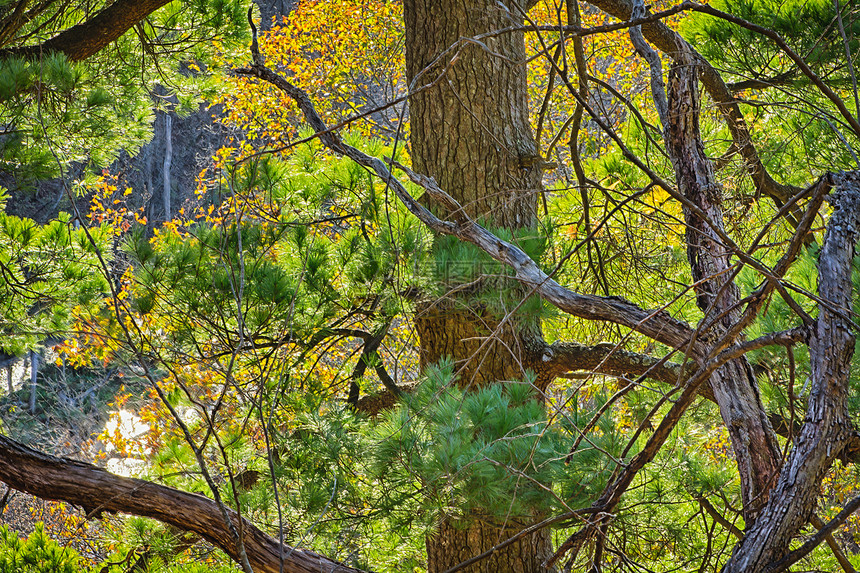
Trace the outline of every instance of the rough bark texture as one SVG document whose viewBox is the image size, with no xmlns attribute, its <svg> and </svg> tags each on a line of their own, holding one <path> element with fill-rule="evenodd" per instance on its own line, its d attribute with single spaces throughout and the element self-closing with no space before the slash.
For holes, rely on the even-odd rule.
<svg viewBox="0 0 860 573">
<path fill-rule="evenodd" d="M 64 53 L 70 61 L 82 61 L 97 53 L 116 40 L 142 19 L 157 9 L 167 4 L 170 0 L 120 0 L 111 4 L 93 17 L 66 30 L 41 44 L 4 50 L 0 51 L 0 57 L 11 55 L 30 56 L 37 57 L 44 54 L 55 53 Z"/>
<path fill-rule="evenodd" d="M 510 2 L 506 5 L 487 1 L 471 3 L 448 1 L 413 0 L 405 3 L 407 76 L 414 86 L 434 85 L 409 97 L 413 164 L 418 172 L 432 176 L 464 209 L 471 218 L 484 220 L 489 225 L 511 229 L 532 228 L 536 221 L 536 198 L 542 184 L 536 145 L 528 120 L 524 39 L 521 33 L 503 35 L 484 44 L 464 43 L 461 39 L 511 25 L 519 9 Z M 500 316 L 469 304 L 466 297 L 454 297 L 420 307 L 415 323 L 421 340 L 422 365 L 432 364 L 445 357 L 454 357 L 463 385 L 521 378 L 525 372 L 523 330 L 536 337 L 536 326 L 519 314 L 500 324 Z M 438 212 L 439 207 L 429 200 L 430 209 Z"/>
<path fill-rule="evenodd" d="M 442 523 L 435 536 L 427 539 L 427 562 L 428 571 L 444 571 L 452 566 L 489 551 L 496 545 L 519 533 L 526 524 L 520 526 L 512 525 L 506 528 L 480 521 L 470 522 L 468 528 L 459 528 L 447 521 Z M 521 540 L 492 553 L 473 566 L 462 569 L 464 571 L 493 573 L 498 572 L 526 573 L 536 571 L 544 571 L 543 563 L 552 550 L 550 539 L 542 530 L 524 536 Z"/>
<path fill-rule="evenodd" d="M 832 463 L 852 437 L 852 427 L 846 408 L 851 358 L 854 352 L 855 338 L 849 316 L 851 305 L 851 263 L 860 234 L 860 174 L 856 172 L 837 177 L 837 190 L 832 200 L 834 211 L 829 222 L 819 260 L 819 296 L 822 301 L 810 344 L 811 388 L 804 425 L 770 495 L 768 502 L 754 526 L 747 531 L 744 540 L 736 546 L 732 557 L 723 569 L 724 573 L 755 573 L 760 571 L 779 570 L 790 565 L 790 561 L 777 564 L 788 552 L 790 541 L 811 517 L 822 479 Z"/>
<path fill-rule="evenodd" d="M 532 367 L 530 348 L 534 347 L 537 334 L 534 320 L 514 315 L 504 320 L 482 307 L 464 307 L 461 301 L 454 302 L 444 299 L 420 306 L 416 319 L 416 327 L 420 338 L 421 366 L 423 368 L 446 358 L 454 358 L 459 384 L 465 387 L 477 387 L 498 381 L 522 379 L 527 369 Z"/>
<path fill-rule="evenodd" d="M 414 94 L 409 98 L 413 165 L 416 171 L 434 177 L 439 185 L 460 203 L 472 218 L 483 218 L 490 225 L 511 228 L 531 227 L 535 224 L 537 194 L 541 189 L 541 170 L 536 143 L 529 125 L 524 41 L 522 33 L 505 34 L 487 40 L 485 45 L 459 42 L 463 39 L 523 22 L 514 0 L 465 2 L 449 0 L 407 0 L 404 4 L 407 76 L 415 88 L 429 84 L 444 74 L 442 79 L 429 88 Z"/>
<path fill-rule="evenodd" d="M 186 531 L 195 532 L 237 560 L 236 545 L 215 502 L 201 495 L 181 491 L 142 480 L 117 476 L 90 464 L 51 456 L 37 452 L 0 434 L 0 480 L 13 488 L 42 498 L 63 501 L 84 507 L 89 514 L 96 516 L 104 512 L 118 512 L 153 518 Z M 320 573 L 360 573 L 357 569 L 352 568 L 310 551 L 286 546 L 282 549 L 276 540 L 267 535 L 229 509 L 228 514 L 235 527 L 243 531 L 244 546 L 254 571 L 260 573 Z M 281 553 L 284 560 L 283 570 L 280 565 Z"/>
<path fill-rule="evenodd" d="M 529 122 L 524 38 L 522 33 L 505 34 L 488 40 L 482 45 L 461 40 L 522 22 L 522 9 L 515 0 L 464 2 L 449 0 L 408 0 L 404 2 L 407 77 L 413 87 L 433 85 L 410 96 L 411 152 L 415 170 L 431 177 L 459 203 L 469 217 L 485 221 L 489 226 L 528 230 L 536 224 L 536 198 L 541 190 L 542 167 Z M 446 284 L 451 290 L 443 299 L 419 306 L 414 323 L 419 336 L 422 367 L 453 357 L 460 385 L 469 386 L 522 378 L 541 332 L 536 318 L 489 308 L 474 302 L 474 292 L 488 287 L 481 281 L 464 289 L 464 284 Z M 489 548 L 519 531 L 515 528 L 468 520 L 443 521 L 438 534 L 427 539 L 428 572 L 441 572 Z M 551 551 L 549 533 L 542 530 L 463 570 L 472 572 L 521 573 L 545 571 L 541 564 Z M 430 200 L 428 206 L 438 213 L 442 207 Z"/>
<path fill-rule="evenodd" d="M 695 61 L 692 53 L 682 44 L 676 53 L 668 84 L 668 98 L 669 108 L 665 131 L 666 148 L 673 164 L 679 191 L 701 211 L 697 213 L 684 206 L 687 252 L 699 307 L 704 313 L 701 336 L 710 341 L 717 341 L 737 323 L 741 315 L 739 290 L 733 281 L 731 253 L 716 234 L 723 233 L 722 187 L 717 183 L 710 160 L 705 155 L 699 129 L 699 99 Z M 710 384 L 731 438 L 741 480 L 745 519 L 748 525 L 752 523 L 766 500 L 779 469 L 781 455 L 775 436 L 760 399 L 756 379 L 746 358 L 742 357 L 726 364 L 714 372 Z"/>
</svg>

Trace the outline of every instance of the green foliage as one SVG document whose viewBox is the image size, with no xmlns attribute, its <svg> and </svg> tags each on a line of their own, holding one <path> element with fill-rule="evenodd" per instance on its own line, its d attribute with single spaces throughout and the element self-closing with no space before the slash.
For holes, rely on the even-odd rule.
<svg viewBox="0 0 860 573">
<path fill-rule="evenodd" d="M 284 133 L 312 136 L 283 119 L 288 106 L 271 105 L 270 92 L 246 87 L 237 101 L 227 97 L 231 123 L 247 127 L 249 140 L 217 154 L 194 211 L 149 233 L 140 227 L 118 239 L 119 229 L 91 228 L 112 276 L 106 280 L 94 246 L 65 216 L 45 226 L 0 214 L 0 350 L 19 353 L 37 343 L 43 333 L 65 331 L 77 316 L 81 345 L 108 349 L 88 355 L 139 374 L 144 365 L 165 401 L 134 396 L 151 429 L 137 450 L 150 456 L 147 474 L 161 483 L 214 495 L 295 546 L 311 546 L 361 569 L 411 571 L 422 568 L 423 537 L 445 516 L 525 521 L 589 506 L 646 441 L 653 426 L 669 408 L 674 385 L 646 380 L 621 392 L 612 378 L 579 373 L 556 383 L 538 400 L 533 377 L 463 390 L 448 361 L 429 368 L 415 391 L 377 419 L 364 418 L 342 396 L 367 395 L 379 386 L 373 366 L 388 367 L 396 384 L 421 378 L 413 339 L 396 332 L 416 303 L 458 289 L 466 303 L 501 314 L 515 307 L 542 322 L 547 339 L 623 340 L 628 349 L 660 355 L 662 347 L 612 327 L 548 316 L 540 299 L 524 297 L 510 270 L 454 237 L 434 237 L 391 198 L 390 189 L 349 160 L 325 152 L 318 142 L 285 144 Z M 660 132 L 632 111 L 643 101 L 634 94 L 625 113 L 609 112 L 628 151 L 597 149 L 602 137 L 584 137 L 585 190 L 560 173 L 546 195 L 544 227 L 519 232 L 491 229 L 502 239 L 515 243 L 559 281 L 580 292 L 621 295 L 646 308 L 663 309 L 695 325 L 702 314 L 692 301 L 681 205 L 628 160 L 631 152 L 669 181 L 674 171 L 658 144 Z M 0 62 L 0 168 L 19 176 L 54 176 L 72 162 L 105 164 L 122 148 L 133 152 L 148 136 L 155 65 L 130 33 L 107 54 L 76 64 L 54 55 L 39 61 L 9 57 Z M 724 558 L 734 539 L 706 509 L 705 501 L 741 527 L 739 483 L 716 407 L 698 404 L 688 412 L 655 460 L 639 473 L 607 528 L 607 546 L 655 570 L 707 570 Z M 783 92 L 750 96 L 746 109 L 767 109 L 754 129 L 767 166 L 781 181 L 804 182 L 822 166 L 847 166 L 852 161 L 828 101 L 807 92 L 808 82 L 767 40 L 721 20 L 693 15 L 682 29 L 716 65 L 728 68 L 731 80 L 774 79 Z M 185 46 L 219 30 L 237 34 L 245 27 L 241 7 L 233 2 L 198 0 L 167 5 L 135 30 L 165 48 L 158 55 L 169 95 L 180 109 L 193 107 L 195 91 L 213 87 L 195 72 L 209 60 L 202 42 L 171 56 L 169 46 Z M 831 6 L 822 0 L 771 5 L 759 0 L 728 0 L 714 5 L 779 30 L 838 91 L 847 90 Z M 292 42 L 289 26 L 260 41 L 274 63 L 280 41 L 287 45 L 293 80 L 320 76 L 319 93 L 331 95 L 330 118 L 354 109 L 351 82 L 366 82 L 375 69 L 351 69 L 338 52 L 316 54 L 319 71 L 293 66 L 322 35 L 308 27 Z M 119 558 L 145 552 L 152 572 L 232 570 L 222 555 L 204 566 L 177 555 L 184 541 L 167 528 L 137 517 L 126 522 L 115 541 Z M 784 391 L 790 365 L 783 347 L 749 354 L 760 377 L 766 408 L 787 418 L 803 409 L 808 352 L 795 348 L 793 393 Z M 756 234 L 747 232 L 774 213 L 758 204 L 749 183 L 723 173 L 728 232 L 745 248 Z M 749 338 L 799 325 L 789 305 L 776 296 L 746 334 Z M 400 5 L 384 2 L 386 10 L 361 39 L 380 42 L 370 60 L 400 61 L 400 44 L 378 33 Z M 0 529 L 8 555 L 55 555 L 75 566 L 74 554 L 61 554 L 42 536 L 25 542 Z M 801 256 L 786 276 L 798 293 L 815 292 L 816 254 L 813 248 Z M 704 113 L 707 155 L 721 157 L 728 149 L 726 128 Z M 752 255 L 772 266 L 789 231 L 777 225 Z M 350 143 L 377 157 L 395 155 L 386 142 L 348 137 Z M 852 366 L 852 413 L 860 412 L 860 358 Z M 746 268 L 737 279 L 746 295 L 757 289 L 762 277 Z M 367 5 L 350 1 L 351 12 L 336 19 L 352 26 Z M 118 292 L 109 312 L 99 307 L 111 280 Z M 359 357 L 377 333 L 385 333 L 384 342 L 371 356 Z M 254 471 L 260 480 L 246 487 L 227 477 Z M 198 447 L 214 481 L 203 479 L 193 447 Z M 191 445 L 166 407 L 177 409 L 193 441 Z M 312 17 L 326 13 L 325 1 L 303 4 Z M 566 118 L 552 118 L 552 130 L 562 140 Z M 846 15 L 852 55 L 857 24 Z M 799 304 L 814 315 L 814 299 L 798 295 Z M 580 523 L 558 524 L 563 536 Z M 60 402 L 40 393 L 46 407 Z M 176 74 L 180 64 L 195 74 Z"/>
<path fill-rule="evenodd" d="M 151 137 L 152 107 L 150 96 L 158 83 L 176 96 L 177 109 L 196 108 L 199 95 L 210 88 L 186 70 L 190 62 L 195 69 L 212 62 L 212 50 L 207 46 L 214 37 L 228 44 L 243 37 L 247 27 L 243 7 L 237 2 L 199 0 L 194 2 L 172 3 L 155 12 L 109 47 L 81 62 L 70 62 L 64 54 L 48 53 L 38 58 L 0 57 L 0 170 L 14 174 L 18 183 L 62 175 L 71 164 L 102 167 L 112 162 L 121 150 L 133 154 Z M 65 3 L 49 3 L 47 8 L 34 9 L 16 22 L 8 19 L 0 47 L 22 47 L 33 44 L 31 34 L 43 39 L 63 31 L 62 25 L 94 16 L 94 7 L 86 2 Z"/>
<path fill-rule="evenodd" d="M 559 506 L 577 507 L 587 503 L 604 487 L 612 468 L 611 456 L 618 455 L 623 443 L 612 423 L 603 418 L 576 450 L 570 452 L 570 446 L 587 419 L 588 411 L 551 423 L 547 418 L 545 407 L 536 399 L 530 382 L 495 384 L 467 392 L 452 384 L 452 363 L 443 363 L 428 370 L 426 379 L 404 405 L 392 411 L 376 429 L 378 448 L 374 453 L 377 476 L 392 491 L 421 491 L 430 520 L 440 514 L 458 516 L 476 514 L 495 519 L 523 519 Z"/>
<path fill-rule="evenodd" d="M 833 22 L 836 15 L 834 3 L 826 0 L 792 0 L 776 3 L 766 0 L 719 0 L 711 6 L 778 33 L 795 52 L 803 56 L 806 63 L 820 71 L 836 66 L 845 56 L 845 49 L 839 29 Z M 683 20 L 682 33 L 700 46 L 707 59 L 713 63 L 725 65 L 724 69 L 731 74 L 748 78 L 766 79 L 788 74 L 794 79 L 801 80 L 801 74 L 775 43 L 758 33 L 709 15 L 696 14 Z M 850 12 L 842 15 L 851 53 L 856 53 L 858 45 L 856 39 L 860 24 Z"/>
<path fill-rule="evenodd" d="M 856 164 L 857 137 L 830 100 L 812 86 L 812 82 L 775 42 L 759 33 L 709 15 L 694 14 L 683 20 L 681 31 L 724 76 L 727 82 L 736 82 L 741 102 L 750 104 L 744 111 L 755 122 L 758 150 L 768 170 L 777 180 L 798 185 L 815 178 L 821 171 L 853 168 Z M 836 21 L 835 3 L 824 0 L 805 1 L 797 0 L 775 3 L 763 0 L 720 0 L 710 5 L 778 33 L 785 41 L 833 91 L 847 103 L 854 99 L 846 52 L 851 55 L 853 67 L 857 67 L 859 21 L 854 10 L 845 10 L 851 4 L 841 4 L 843 11 L 841 23 Z M 845 42 L 839 27 L 844 27 Z"/>
<path fill-rule="evenodd" d="M 59 218 L 45 225 L 40 225 L 30 219 L 11 216 L 0 212 L 0 267 L 3 279 L 0 284 L 0 350 L 17 355 L 31 348 L 48 334 L 66 332 L 72 320 L 73 307 L 98 305 L 103 295 L 109 291 L 98 257 L 99 252 L 110 262 L 107 246 L 110 234 L 106 227 L 95 227 L 88 230 L 95 244 L 89 238 L 83 229 L 75 229 L 68 214 L 61 214 Z"/>
<path fill-rule="evenodd" d="M 440 236 L 435 239 L 432 252 L 432 294 L 438 297 L 453 289 L 470 293 L 470 299 L 501 315 L 515 307 L 524 315 L 539 318 L 544 309 L 542 301 L 534 295 L 523 301 L 523 287 L 513 280 L 514 270 L 494 260 L 480 249 L 453 236 Z M 552 229 L 549 223 L 545 234 L 528 229 L 522 229 L 513 234 L 509 229 L 495 228 L 490 230 L 500 238 L 516 245 L 540 265 L 549 246 Z"/>
<path fill-rule="evenodd" d="M 396 285 L 417 271 L 426 250 L 427 234 L 410 216 L 388 202 L 382 186 L 352 162 L 323 153 L 317 143 L 307 143 L 283 160 L 271 156 L 253 160 L 231 169 L 222 185 L 209 191 L 220 204 L 218 212 L 184 228 L 181 233 L 165 232 L 149 240 L 140 228 L 128 237 L 123 248 L 134 264 L 136 280 L 131 309 L 169 323 L 164 344 L 179 351 L 205 339 L 210 351 L 215 340 L 235 345 L 242 336 L 248 344 L 269 344 L 284 337 L 313 341 L 315 334 L 338 324 L 357 309 L 371 305 L 386 317 L 402 312 Z M 378 143 L 354 141 L 360 146 L 379 153 L 386 152 Z M 234 194 L 218 197 L 225 186 Z"/>
<path fill-rule="evenodd" d="M 11 530 L 6 525 L 0 525 L 0 573 L 79 573 L 79 555 L 74 549 L 62 546 L 47 536 L 44 530 L 44 524 L 38 522 L 34 531 L 25 539 L 19 538 L 17 533 Z"/>
<path fill-rule="evenodd" d="M 131 517 L 118 528 L 110 528 L 107 533 L 112 535 L 111 543 L 116 549 L 110 557 L 94 567 L 90 573 L 126 573 L 131 565 L 137 570 L 153 573 L 233 573 L 241 569 L 224 556 L 210 554 L 203 563 L 197 551 L 193 550 L 196 535 L 180 531 L 149 519 L 135 517 Z"/>
</svg>

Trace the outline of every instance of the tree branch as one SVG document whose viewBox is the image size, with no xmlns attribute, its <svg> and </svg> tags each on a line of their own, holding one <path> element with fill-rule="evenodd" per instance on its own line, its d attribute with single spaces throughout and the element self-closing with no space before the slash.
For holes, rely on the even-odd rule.
<svg viewBox="0 0 860 573">
<path fill-rule="evenodd" d="M 707 91 L 719 108 L 725 119 L 735 144 L 745 161 L 747 169 L 759 193 L 771 197 L 780 206 L 785 203 L 801 189 L 792 186 L 781 184 L 773 179 L 764 166 L 752 141 L 748 126 L 737 102 L 732 93 L 718 72 L 697 52 L 660 20 L 642 24 L 642 30 L 645 37 L 660 50 L 673 58 L 677 50 L 676 42 L 680 41 L 687 45 L 694 55 L 696 62 L 700 67 L 701 79 Z M 589 0 L 589 3 L 606 13 L 624 21 L 631 20 L 633 5 L 630 0 Z M 685 9 L 694 8 L 694 2 L 683 2 Z"/>
<path fill-rule="evenodd" d="M 65 54 L 69 61 L 75 62 L 84 60 L 94 55 L 115 41 L 144 18 L 159 8 L 167 4 L 170 0 L 118 0 L 91 18 L 68 29 L 40 44 L 0 50 L 0 58 L 12 56 L 37 57 L 57 53 Z"/>
<path fill-rule="evenodd" d="M 825 536 L 825 540 L 845 573 L 856 573 L 856 571 L 833 536 L 832 532 L 836 525 L 831 524 L 831 533 L 826 533 Z M 825 526 L 824 522 L 815 514 L 812 514 L 810 518 L 810 523 L 818 530 L 822 530 Z"/>
<path fill-rule="evenodd" d="M 798 552 L 788 553 L 791 541 L 808 519 L 814 507 L 822 479 L 832 462 L 851 441 L 855 433 L 846 408 L 851 359 L 854 352 L 855 338 L 851 321 L 845 310 L 851 307 L 851 266 L 860 232 L 860 174 L 853 172 L 834 175 L 836 189 L 831 198 L 833 209 L 819 257 L 819 315 L 812 333 L 810 347 L 811 387 L 804 424 L 769 496 L 768 502 L 758 519 L 735 549 L 730 560 L 722 570 L 726 573 L 781 571 L 813 548 L 808 541 Z M 813 537 L 819 543 L 830 530 L 826 527 Z"/>
<path fill-rule="evenodd" d="M 82 506 L 88 514 L 97 516 L 104 512 L 117 512 L 152 518 L 175 527 L 198 534 L 237 560 L 238 555 L 234 539 L 221 516 L 221 512 L 214 501 L 201 495 L 189 493 L 143 480 L 117 476 L 90 464 L 40 453 L 5 436 L 0 435 L 0 479 L 11 487 L 44 499 L 57 500 Z M 285 546 L 282 551 L 277 541 L 243 519 L 244 545 L 250 563 L 255 571 L 262 573 L 315 573 L 322 571 L 337 573 L 361 573 L 361 571 L 347 566 L 311 551 Z M 228 514 L 235 528 L 240 525 L 238 514 L 228 509 Z M 282 569 L 279 557 L 285 555 Z"/>
<path fill-rule="evenodd" d="M 295 100 L 309 125 L 318 133 L 321 141 L 332 151 L 344 155 L 378 175 L 391 189 L 409 211 L 432 230 L 445 235 L 453 235 L 480 248 L 495 260 L 511 267 L 515 272 L 515 278 L 546 300 L 568 314 L 591 320 L 609 321 L 632 329 L 671 347 L 685 351 L 693 338 L 693 330 L 685 323 L 672 317 L 667 312 L 643 309 L 619 297 L 602 297 L 577 293 L 560 285 L 548 275 L 524 252 L 513 244 L 502 240 L 468 217 L 457 202 L 437 185 L 433 179 L 416 173 L 395 163 L 438 204 L 448 209 L 455 221 L 442 221 L 410 195 L 406 188 L 380 159 L 372 157 L 345 143 L 326 127 L 306 93 L 272 70 L 260 64 L 251 67 L 236 69 L 236 73 L 256 77 L 273 85 Z M 690 356 L 699 357 L 703 352 L 703 348 L 695 344 Z"/>
<path fill-rule="evenodd" d="M 706 497 L 700 495 L 695 498 L 703 509 L 718 523 L 730 532 L 736 539 L 741 540 L 743 537 L 743 532 L 732 523 L 725 518 L 710 502 Z"/>
<path fill-rule="evenodd" d="M 612 376 L 644 376 L 672 385 L 678 384 L 683 378 L 682 365 L 643 354 L 626 351 L 611 343 L 599 343 L 593 346 L 588 346 L 573 342 L 557 341 L 546 346 L 541 356 L 541 374 L 555 378 L 572 371 L 585 371 Z"/>
<path fill-rule="evenodd" d="M 839 514 L 826 524 L 822 524 L 817 533 L 812 536 L 800 547 L 792 551 L 779 561 L 774 563 L 765 570 L 766 573 L 779 573 L 785 570 L 808 554 L 840 526 L 855 512 L 860 508 L 860 495 L 851 500 L 843 509 Z"/>
</svg>

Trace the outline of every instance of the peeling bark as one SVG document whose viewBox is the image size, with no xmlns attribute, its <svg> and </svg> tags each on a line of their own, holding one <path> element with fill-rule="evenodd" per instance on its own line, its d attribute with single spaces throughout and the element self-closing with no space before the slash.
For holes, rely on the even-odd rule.
<svg viewBox="0 0 860 573">
<path fill-rule="evenodd" d="M 765 570 L 787 553 L 792 539 L 803 525 L 811 519 L 822 478 L 854 434 L 846 406 L 851 358 L 854 351 L 855 337 L 850 319 L 852 261 L 860 234 L 860 174 L 854 172 L 837 176 L 836 188 L 831 201 L 834 211 L 828 223 L 823 246 L 819 256 L 819 296 L 822 301 L 810 344 L 811 388 L 805 421 L 766 505 L 754 526 L 747 531 L 744 540 L 737 545 L 730 560 L 723 569 L 724 573 L 754 573 Z"/>
<path fill-rule="evenodd" d="M 733 281 L 734 275 L 730 252 L 717 233 L 723 230 L 722 189 L 716 180 L 711 162 L 705 155 L 699 127 L 699 113 L 700 109 L 696 61 L 692 53 L 680 41 L 668 82 L 668 113 L 664 121 L 666 147 L 674 168 L 678 189 L 699 211 L 695 212 L 684 205 L 687 251 L 698 305 L 704 314 L 702 324 L 708 329 L 698 335 L 714 343 L 729 333 L 741 317 L 739 290 Z M 744 520 L 751 525 L 765 501 L 780 466 L 781 452 L 760 398 L 756 380 L 748 361 L 743 356 L 728 363 L 713 373 L 710 384 L 731 439 L 741 481 Z"/>
</svg>

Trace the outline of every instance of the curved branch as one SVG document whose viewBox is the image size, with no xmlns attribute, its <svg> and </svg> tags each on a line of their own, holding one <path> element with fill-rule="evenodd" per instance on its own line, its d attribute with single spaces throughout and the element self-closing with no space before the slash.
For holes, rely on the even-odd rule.
<svg viewBox="0 0 860 573">
<path fill-rule="evenodd" d="M 81 61 L 94 55 L 115 41 L 144 18 L 159 8 L 167 4 L 170 0 L 117 0 L 93 17 L 66 30 L 40 44 L 0 50 L 0 58 L 11 56 L 36 57 L 56 53 L 65 54 L 70 62 Z"/>
<path fill-rule="evenodd" d="M 749 129 L 736 99 L 718 72 L 696 51 L 665 24 L 661 20 L 642 24 L 642 30 L 645 37 L 660 50 L 674 58 L 677 48 L 676 40 L 686 44 L 692 52 L 700 69 L 700 79 L 723 115 L 736 147 L 740 152 L 746 163 L 746 167 L 759 193 L 769 196 L 780 206 L 785 203 L 801 189 L 796 187 L 779 183 L 773 179 L 766 169 L 751 139 Z M 595 7 L 621 20 L 631 20 L 633 5 L 630 0 L 587 0 Z M 684 2 L 683 6 L 688 9 L 696 5 L 691 2 Z"/>
<path fill-rule="evenodd" d="M 151 518 L 187 531 L 196 533 L 224 551 L 236 561 L 238 556 L 234 540 L 221 516 L 221 512 L 214 501 L 201 495 L 189 493 L 143 480 L 118 476 L 91 464 L 52 456 L 36 451 L 5 436 L 0 435 L 0 480 L 11 487 L 44 499 L 57 500 L 82 506 L 91 518 L 105 512 L 117 512 Z M 253 570 L 262 573 L 317 573 L 321 571 L 336 573 L 362 573 L 355 569 L 308 550 L 279 545 L 277 541 L 243 519 L 244 547 Z M 240 524 L 238 514 L 228 509 L 228 514 L 235 528 Z"/>
<path fill-rule="evenodd" d="M 819 316 L 812 332 L 810 344 L 811 387 L 804 424 L 769 496 L 768 501 L 759 518 L 748 530 L 744 539 L 735 549 L 723 572 L 731 573 L 781 570 L 791 564 L 795 552 L 789 553 L 791 541 L 809 518 L 819 493 L 821 480 L 834 460 L 851 441 L 855 433 L 846 405 L 848 400 L 850 367 L 855 345 L 855 337 L 850 319 L 846 319 L 842 309 L 851 308 L 851 266 L 860 232 L 860 172 L 835 174 L 836 191 L 831 198 L 833 209 L 819 257 Z M 819 543 L 828 530 L 824 528 L 815 536 Z"/>
<path fill-rule="evenodd" d="M 408 210 L 434 232 L 455 236 L 478 247 L 494 259 L 512 268 L 515 272 L 514 278 L 526 286 L 534 289 L 535 293 L 568 314 L 586 319 L 607 321 L 628 327 L 668 346 L 686 351 L 693 337 L 693 330 L 684 322 L 676 319 L 663 310 L 646 310 L 620 297 L 603 297 L 578 293 L 562 286 L 548 275 L 523 251 L 511 243 L 502 240 L 469 218 L 458 203 L 437 185 L 433 179 L 416 173 L 396 163 L 391 163 L 400 168 L 438 204 L 449 210 L 454 221 L 442 221 L 414 198 L 381 160 L 370 156 L 343 142 L 340 137 L 330 131 L 319 116 L 307 94 L 280 75 L 261 64 L 252 67 L 236 69 L 235 73 L 256 77 L 273 85 L 295 100 L 309 125 L 318 133 L 321 141 L 332 151 L 344 155 L 378 175 L 391 189 Z M 691 356 L 697 358 L 704 354 L 704 349 L 697 343 L 691 350 Z"/>
</svg>

